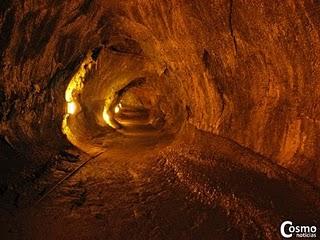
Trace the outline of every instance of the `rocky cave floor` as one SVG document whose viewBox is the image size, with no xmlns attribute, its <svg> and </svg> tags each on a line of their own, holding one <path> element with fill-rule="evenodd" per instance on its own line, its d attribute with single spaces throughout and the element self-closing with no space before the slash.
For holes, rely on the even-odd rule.
<svg viewBox="0 0 320 240">
<path fill-rule="evenodd" d="M 190 126 L 183 130 L 192 140 L 186 141 L 179 138 L 170 143 L 165 141 L 152 146 L 138 147 L 134 145 L 122 146 L 104 151 L 93 157 L 72 148 L 58 155 L 56 159 L 36 170 L 34 175 L 16 180 L 15 185 L 1 185 L 1 239 L 8 239 L 275 239 L 279 237 L 278 226 L 283 219 L 294 219 L 299 222 L 314 224 L 320 219 L 319 204 L 319 192 L 315 187 L 251 151 L 227 139 L 200 131 Z"/>
<path fill-rule="evenodd" d="M 297 225 L 314 225 L 320 227 L 320 80 L 320 6 L 317 0 L 254 1 L 214 0 L 54 0 L 0 0 L 0 240 L 74 239 L 78 240 L 157 239 L 213 239 L 282 239 L 278 228 L 284 220 L 291 220 Z"/>
</svg>

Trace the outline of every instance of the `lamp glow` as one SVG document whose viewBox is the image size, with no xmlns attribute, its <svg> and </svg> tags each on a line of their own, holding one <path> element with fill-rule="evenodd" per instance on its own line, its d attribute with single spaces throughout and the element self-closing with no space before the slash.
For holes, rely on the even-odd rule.
<svg viewBox="0 0 320 240">
<path fill-rule="evenodd" d="M 118 106 L 116 106 L 114 110 L 115 113 L 119 113 L 120 111 L 120 107 Z"/>
<path fill-rule="evenodd" d="M 76 103 L 74 102 L 68 102 L 67 105 L 67 113 L 72 115 L 76 113 L 77 109 Z"/>
<path fill-rule="evenodd" d="M 103 118 L 105 122 L 109 125 L 111 125 L 110 118 L 109 114 L 107 112 L 106 107 L 103 112 Z"/>
</svg>

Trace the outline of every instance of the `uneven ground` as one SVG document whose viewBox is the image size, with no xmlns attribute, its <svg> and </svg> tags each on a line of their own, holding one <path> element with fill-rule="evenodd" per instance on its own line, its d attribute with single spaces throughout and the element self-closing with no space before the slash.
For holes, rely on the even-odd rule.
<svg viewBox="0 0 320 240">
<path fill-rule="evenodd" d="M 320 2 L 313 0 L 294 1 L 194 0 L 84 1 L 4 0 L 0 4 L 0 239 L 280 239 L 279 225 L 287 219 L 299 224 L 320 226 L 320 142 L 319 73 L 320 45 Z"/>
<path fill-rule="evenodd" d="M 60 163 L 33 183 L 29 183 L 24 192 L 16 202 L 16 210 L 9 208 L 2 211 L 2 225 L 6 231 L 4 239 L 261 239 L 280 239 L 278 227 L 284 219 L 291 219 L 306 224 L 319 224 L 320 214 L 318 210 L 320 206 L 320 194 L 312 187 L 285 170 L 229 140 L 190 129 L 189 136 L 194 136 L 193 140 L 171 143 L 169 148 L 157 147 L 149 148 L 136 152 L 130 147 L 125 149 L 121 148 L 107 151 L 92 160 L 82 169 L 39 202 L 36 201 L 44 194 L 43 189 L 51 187 L 73 169 L 82 163 Z"/>
</svg>

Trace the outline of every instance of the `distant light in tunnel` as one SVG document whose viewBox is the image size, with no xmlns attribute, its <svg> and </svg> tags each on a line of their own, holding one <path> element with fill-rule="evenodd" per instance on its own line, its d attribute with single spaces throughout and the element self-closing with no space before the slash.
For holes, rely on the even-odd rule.
<svg viewBox="0 0 320 240">
<path fill-rule="evenodd" d="M 117 126 L 112 119 L 112 115 L 111 117 L 108 112 L 108 108 L 106 107 L 104 107 L 103 114 L 102 113 L 103 117 L 103 121 L 104 120 L 106 124 L 115 129 L 117 128 Z"/>
<path fill-rule="evenodd" d="M 76 113 L 77 109 L 76 103 L 74 102 L 71 102 L 67 103 L 67 113 L 72 115 Z"/>
<path fill-rule="evenodd" d="M 105 107 L 103 113 L 103 118 L 105 122 L 109 125 L 112 125 L 111 122 L 109 114 L 108 115 L 107 110 Z"/>
<path fill-rule="evenodd" d="M 118 106 L 116 106 L 114 110 L 115 113 L 119 113 L 120 111 L 120 107 Z"/>
</svg>

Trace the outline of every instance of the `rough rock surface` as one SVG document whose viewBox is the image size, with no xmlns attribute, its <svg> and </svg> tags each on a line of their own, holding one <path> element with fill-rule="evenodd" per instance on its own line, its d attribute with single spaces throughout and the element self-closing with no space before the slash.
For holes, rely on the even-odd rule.
<svg viewBox="0 0 320 240">
<path fill-rule="evenodd" d="M 73 125 L 83 146 L 101 145 L 106 149 L 120 143 L 130 146 L 124 156 L 141 148 L 147 154 L 131 158 L 152 171 L 148 159 L 162 159 L 170 170 L 164 171 L 175 183 L 164 186 L 165 196 L 161 201 L 169 200 L 168 207 L 179 205 L 193 191 L 205 195 L 186 203 L 191 211 L 204 207 L 202 218 L 196 212 L 186 213 L 185 219 L 198 217 L 194 226 L 182 221 L 180 230 L 193 229 L 192 236 L 207 236 L 212 215 L 219 214 L 224 225 L 232 227 L 230 235 L 217 234 L 217 238 L 239 237 L 250 238 L 240 221 L 254 221 L 254 238 L 263 233 L 265 238 L 273 239 L 277 234 L 275 229 L 284 216 L 295 216 L 303 221 L 307 218 L 319 219 L 320 153 L 320 68 L 319 64 L 320 54 L 320 6 L 317 0 L 252 1 L 236 0 L 117 0 L 111 1 L 95 0 L 63 1 L 3 0 L 0 4 L 0 155 L 2 170 L 0 192 L 5 202 L 17 203 L 24 193 L 28 202 L 36 197 L 29 193 L 42 194 L 37 181 L 41 174 L 56 164 L 53 157 L 71 145 L 61 131 L 65 107 L 65 92 L 71 78 L 90 52 L 96 67 L 90 71 L 82 99 L 85 114 L 78 117 Z M 106 132 L 98 126 L 92 127 L 95 118 L 101 111 L 100 104 L 109 93 L 127 85 L 128 93 L 139 97 L 146 106 L 158 105 L 165 114 L 166 123 L 163 128 L 154 132 L 160 143 L 169 146 L 153 153 L 148 146 L 145 151 L 141 146 L 151 138 L 134 140 L 121 137 L 111 130 Z M 130 195 L 132 189 L 141 192 L 131 185 L 130 164 L 104 166 L 113 173 L 119 188 L 131 196 L 122 200 L 114 188 L 110 195 L 102 195 L 102 199 L 114 197 L 120 201 L 121 213 L 129 219 L 124 228 L 132 229 L 131 209 L 140 225 L 146 223 L 147 219 L 141 212 L 130 205 L 138 199 Z M 147 226 L 149 238 L 178 237 L 168 230 L 162 232 L 154 226 L 171 226 L 159 213 L 158 197 L 151 205 L 159 218 Z M 269 202 L 264 201 L 262 192 L 246 192 L 254 181 L 258 185 L 263 182 L 271 198 Z M 121 238 L 121 220 L 113 220 L 111 239 Z M 94 203 L 91 210 L 100 218 L 99 211 L 106 212 L 111 211 L 114 218 L 117 211 L 116 204 L 102 210 Z M 287 208 L 274 201 L 283 190 L 283 200 L 293 196 L 292 204 Z M 159 161 L 151 189 L 166 177 L 158 172 L 164 167 Z M 102 182 L 103 188 L 109 186 L 100 170 L 92 181 L 93 185 Z M 213 165 L 216 158 L 222 159 L 220 165 L 207 169 L 203 159 L 211 159 Z M 29 222 L 51 221 L 50 210 L 48 216 L 33 217 Z M 205 213 L 212 205 L 215 200 L 222 212 Z M 119 150 L 112 150 L 102 158 L 115 160 Z M 64 211 L 57 196 L 52 200 L 57 212 Z M 217 193 L 216 198 L 208 199 L 204 186 Z M 246 188 L 235 180 L 234 176 L 240 177 L 246 175 Z M 81 179 L 83 173 L 73 181 L 91 185 L 91 180 Z M 293 195 L 293 188 L 306 195 L 305 200 Z M 89 229 L 80 236 L 83 240 L 98 229 Z M 147 82 L 131 87 L 129 82 L 138 79 Z M 90 206 L 76 212 L 88 217 Z M 300 209 L 302 202 L 315 203 L 308 209 Z M 48 186 L 56 183 L 56 177 L 45 181 Z M 65 219 L 50 230 L 54 231 L 64 225 Z M 174 223 L 178 222 L 175 215 L 179 210 L 170 216 Z M 80 218 L 71 211 L 71 221 Z M 183 153 L 194 146 L 195 153 Z M 266 208 L 266 218 L 258 216 Z M 37 231 L 21 225 L 32 234 Z M 244 215 L 253 209 L 254 213 L 248 217 Z M 149 177 L 144 176 L 142 181 L 143 186 Z M 231 173 L 225 180 L 222 173 Z M 131 233 L 138 239 L 139 231 Z M 162 127 L 160 120 L 153 125 Z M 249 155 L 255 160 L 245 161 Z M 29 190 L 22 189 L 30 183 Z M 40 232 L 39 239 L 47 233 Z M 61 201 L 69 201 L 65 195 Z M 238 218 L 233 214 L 242 212 Z M 142 192 L 150 189 L 144 186 Z M 275 192 L 270 189 L 277 185 Z M 299 208 L 303 213 L 300 217 Z"/>
<path fill-rule="evenodd" d="M 108 45 L 113 37 L 132 39 L 140 45 L 145 55 L 155 61 L 168 70 L 171 75 L 170 80 L 178 82 L 178 87 L 184 90 L 183 102 L 189 107 L 191 114 L 189 121 L 198 128 L 227 137 L 267 157 L 313 182 L 319 185 L 319 103 L 319 43 L 319 7 L 317 1 L 261 1 L 249 3 L 245 1 L 141 1 L 99 1 L 36 1 L 4 1 L 1 5 L 1 73 L 1 133 L 14 142 L 27 144 L 53 140 L 49 130 L 57 135 L 60 127 L 62 97 L 66 79 L 77 63 L 89 50 L 104 44 Z"/>
</svg>

